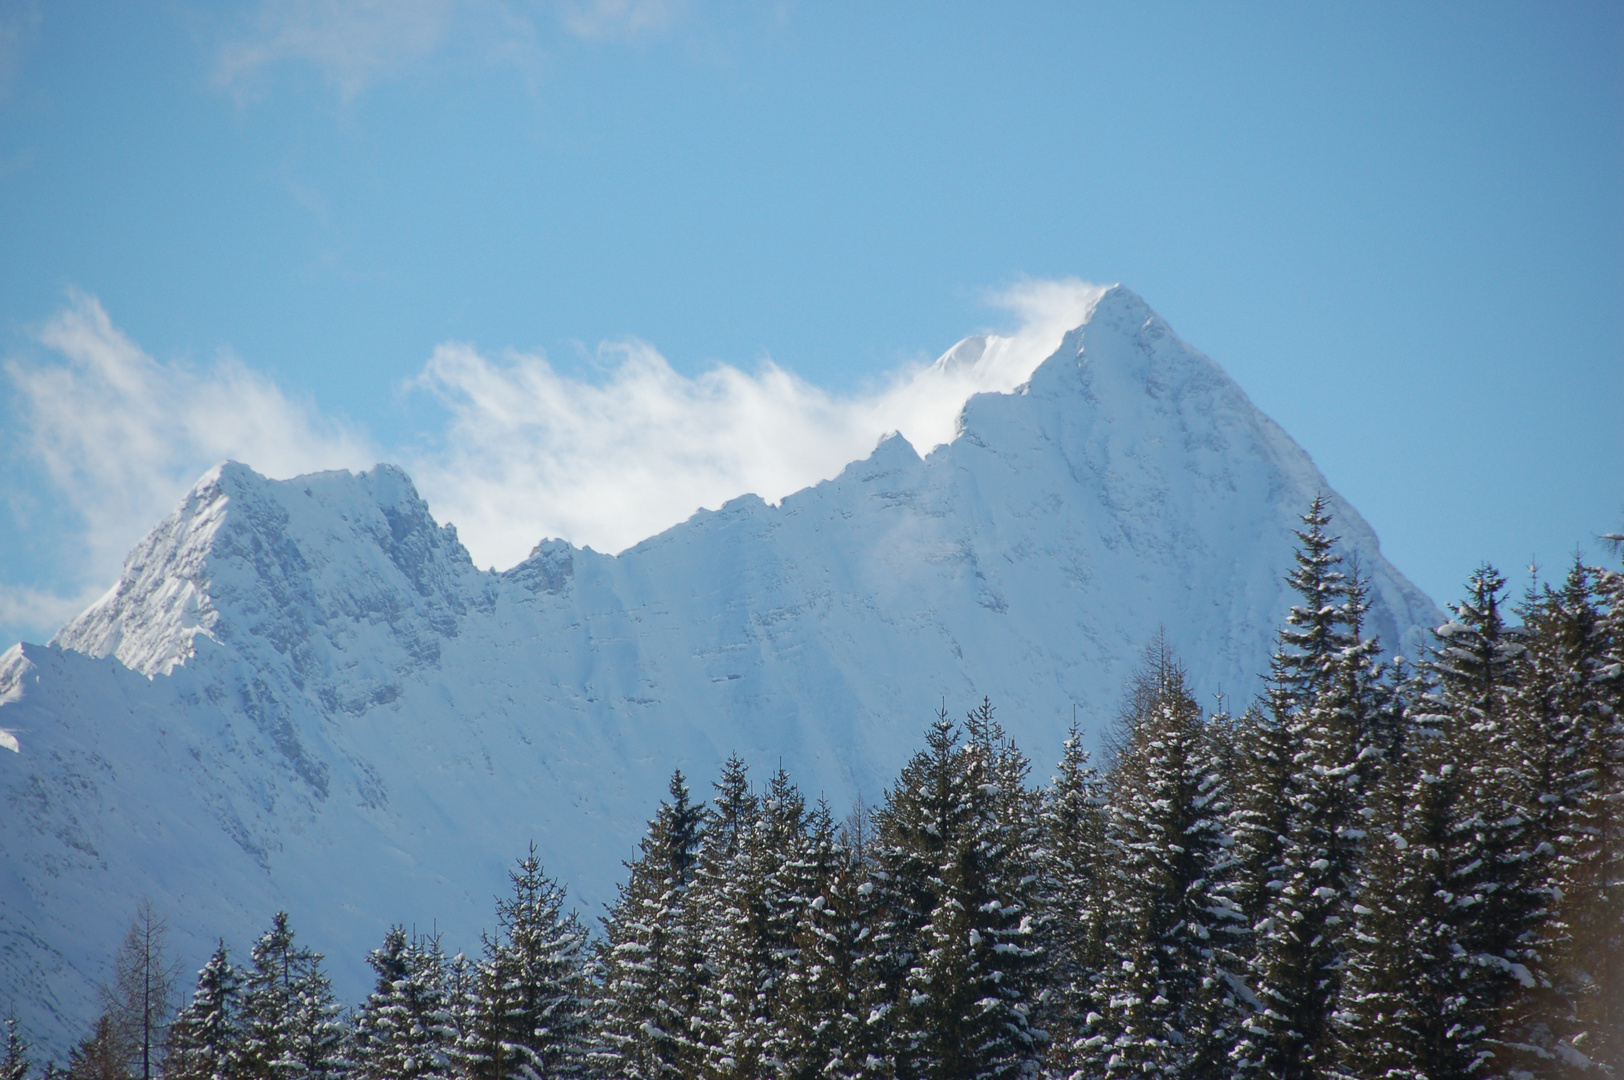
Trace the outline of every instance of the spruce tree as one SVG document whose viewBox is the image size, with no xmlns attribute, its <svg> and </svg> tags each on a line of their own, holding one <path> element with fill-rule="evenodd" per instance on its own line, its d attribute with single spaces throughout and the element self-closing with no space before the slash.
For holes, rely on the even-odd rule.
<svg viewBox="0 0 1624 1080">
<path fill-rule="evenodd" d="M 352 1041 L 356 1080 L 450 1080 L 455 1030 L 452 1025 L 444 959 L 437 938 L 410 938 L 402 926 L 389 928 L 382 946 L 367 957 L 377 977 L 376 987 L 355 1014 Z"/>
<path fill-rule="evenodd" d="M 1278 647 L 1271 660 L 1271 686 L 1275 708 L 1287 714 L 1310 708 L 1332 679 L 1336 658 L 1357 640 L 1346 609 L 1349 595 L 1348 577 L 1339 569 L 1343 558 L 1334 548 L 1339 539 L 1325 530 L 1332 520 L 1323 495 L 1317 496 L 1301 519 L 1306 527 L 1294 533 L 1300 543 L 1294 554 L 1294 566 L 1285 580 L 1301 601 L 1290 608 L 1285 625 L 1277 631 Z"/>
<path fill-rule="evenodd" d="M 1567 1015 L 1559 1019 L 1559 1041 L 1552 1051 L 1559 1071 L 1586 1068 L 1605 1076 L 1624 1077 L 1624 571 L 1600 570 L 1595 577 L 1601 658 L 1576 697 L 1595 702 L 1594 712 L 1586 715 L 1576 774 L 1585 778 L 1571 813 L 1562 862 L 1556 880 L 1560 894 L 1558 916 L 1564 932 L 1564 948 L 1553 960 L 1558 986 L 1568 1004 Z"/>
<path fill-rule="evenodd" d="M 276 912 L 272 924 L 256 941 L 250 953 L 251 966 L 243 973 L 241 1020 L 242 1040 L 241 1070 L 244 1077 L 256 1080 L 271 1080 L 279 1074 L 291 1029 L 293 990 L 297 967 L 302 959 L 293 945 L 293 934 L 287 912 Z"/>
<path fill-rule="evenodd" d="M 278 1076 L 300 1080 L 337 1080 L 347 1075 L 348 1065 L 345 1054 L 345 1031 L 341 1017 L 343 1009 L 334 996 L 329 978 L 321 967 L 322 955 L 305 952 L 306 961 L 294 985 L 288 1016 L 289 1025 L 283 1059 L 283 1070 Z"/>
<path fill-rule="evenodd" d="M 1243 949 L 1249 971 L 1260 967 L 1259 939 L 1269 926 L 1269 911 L 1284 881 L 1286 844 L 1291 825 L 1291 793 L 1296 754 L 1287 720 L 1289 713 L 1280 694 L 1272 694 L 1262 702 L 1252 705 L 1235 721 L 1231 740 L 1234 765 L 1236 852 L 1239 868 L 1238 902 L 1252 932 Z"/>
<path fill-rule="evenodd" d="M 717 1078 L 781 1075 L 796 1068 L 803 1048 L 795 1045 L 787 997 L 802 960 L 796 933 L 801 913 L 821 887 L 804 801 L 781 767 L 759 799 L 750 792 L 742 763 L 735 758 L 725 765 L 705 843 L 701 849 L 691 903 L 691 925 L 706 965 L 697 1032 L 706 1049 L 704 1075 Z"/>
<path fill-rule="evenodd" d="M 784 1075 L 795 1068 L 801 1052 L 792 1032 L 796 1025 L 789 1013 L 790 983 L 803 964 L 796 932 L 803 911 L 820 892 L 822 868 L 814 851 L 804 799 L 781 766 L 772 776 L 760 800 L 758 815 L 743 850 L 740 868 L 747 903 L 746 934 L 725 940 L 726 948 L 715 957 L 717 968 L 715 982 L 736 1000 L 749 1005 L 731 1012 L 738 1019 L 729 1034 L 737 1047 L 733 1067 L 722 1075 L 753 1077 Z"/>
<path fill-rule="evenodd" d="M 1508 1070 L 1508 1036 L 1514 1041 L 1518 1033 L 1505 1029 L 1515 999 L 1540 979 L 1538 939 L 1547 903 L 1540 865 L 1546 860 L 1532 823 L 1538 818 L 1539 784 L 1531 763 L 1535 748 L 1519 735 L 1513 713 L 1524 668 L 1524 634 L 1507 625 L 1502 614 L 1504 578 L 1485 564 L 1468 581 L 1467 596 L 1454 606 L 1454 618 L 1438 629 L 1440 642 L 1429 665 L 1438 683 L 1438 709 L 1451 717 L 1457 742 L 1467 747 L 1463 764 L 1469 775 L 1458 826 L 1463 868 L 1453 890 L 1461 899 L 1460 946 L 1468 960 L 1457 1037 L 1488 1070 Z"/>
<path fill-rule="evenodd" d="M 543 873 L 532 842 L 529 853 L 510 874 L 512 895 L 497 902 L 497 930 L 484 939 L 484 955 L 479 965 L 480 1005 L 474 1021 L 473 1076 L 492 1080 L 527 1080 L 532 1077 L 573 1077 L 583 1074 L 589 1043 L 590 997 L 586 974 L 586 933 L 574 911 L 564 911 L 565 889 Z"/>
<path fill-rule="evenodd" d="M 1066 739 L 1058 769 L 1044 793 L 1042 805 L 1042 842 L 1037 861 L 1039 876 L 1037 905 L 1049 914 L 1043 932 L 1049 998 L 1043 1020 L 1051 1037 L 1047 1068 L 1061 1076 L 1074 1075 L 1091 1057 L 1093 1035 L 1088 1021 L 1101 992 L 1099 981 L 1104 964 L 1104 934 L 1108 919 L 1103 890 L 1109 864 L 1105 843 L 1105 788 L 1074 722 Z"/>
<path fill-rule="evenodd" d="M 242 1054 L 240 979 L 230 960 L 225 945 L 221 941 L 207 963 L 199 972 L 193 997 L 179 1012 L 170 1026 L 163 1074 L 167 1080 L 236 1080 L 243 1075 L 240 1065 Z"/>
<path fill-rule="evenodd" d="M 262 1080 L 323 1080 L 341 1073 L 343 1030 L 337 1019 L 338 1007 L 332 996 L 329 980 L 321 969 L 322 956 L 297 944 L 286 912 L 278 912 L 251 950 L 251 967 L 243 974 L 240 1021 L 242 1035 L 240 1068 L 242 1077 Z"/>
<path fill-rule="evenodd" d="M 827 804 L 821 803 L 811 816 L 808 828 L 808 863 L 813 895 L 800 907 L 794 932 L 795 962 L 786 972 L 779 1027 L 785 1049 L 776 1055 L 781 1062 L 778 1075 L 793 1080 L 852 1080 L 885 1076 L 886 1033 L 884 989 L 874 977 L 872 934 L 875 892 L 863 851 L 861 807 L 852 829 L 837 834 Z"/>
<path fill-rule="evenodd" d="M 1356 905 L 1351 908 L 1356 922 L 1336 1020 L 1342 1051 L 1338 1076 L 1460 1078 L 1486 1075 L 1471 1007 L 1471 965 L 1465 950 L 1472 897 L 1461 888 L 1472 875 L 1476 849 L 1471 828 L 1462 826 L 1474 753 L 1472 734 L 1447 714 L 1422 714 L 1405 758 L 1388 772 L 1378 799 Z"/>
<path fill-rule="evenodd" d="M 694 1075 L 698 1052 L 691 1026 L 698 1007 L 697 952 L 689 935 L 685 910 L 705 811 L 692 803 L 681 771 L 672 775 L 669 801 L 662 804 L 639 848 L 639 857 L 628 866 L 628 876 L 605 922 L 598 963 L 601 974 L 597 1010 L 599 1041 L 592 1060 L 598 1072 L 632 1080 L 667 1080 Z"/>
<path fill-rule="evenodd" d="M 760 1045 L 755 1039 L 756 978 L 765 965 L 757 953 L 764 882 L 756 872 L 761 864 L 750 856 L 761 807 L 749 784 L 747 765 L 734 754 L 723 764 L 697 861 L 691 895 L 685 909 L 688 932 L 702 962 L 698 980 L 699 998 L 693 1028 L 701 1049 L 700 1075 L 714 1078 L 751 1076 L 759 1066 Z"/>
<path fill-rule="evenodd" d="M 5 1020 L 5 1041 L 3 1055 L 0 1059 L 0 1080 L 25 1080 L 31 1068 L 31 1062 L 29 1054 L 30 1047 L 20 1032 L 17 1017 L 11 1016 Z"/>
<path fill-rule="evenodd" d="M 1512 1068 L 1535 1075 L 1554 1075 L 1562 1069 L 1563 1038 L 1572 1032 L 1572 988 L 1579 984 L 1567 972 L 1573 945 L 1565 906 L 1566 884 L 1587 833 L 1586 794 L 1600 778 L 1588 751 L 1608 721 L 1604 671 L 1608 644 L 1591 569 L 1576 560 L 1560 589 L 1530 587 L 1520 611 L 1523 621 L 1517 670 L 1507 702 L 1507 737 L 1500 742 L 1513 753 L 1512 768 L 1499 770 L 1496 779 L 1513 786 L 1508 792 L 1524 823 L 1522 882 L 1533 891 L 1529 907 L 1535 934 L 1526 964 L 1531 976 L 1511 989 L 1500 1021 L 1502 1053 Z"/>
<path fill-rule="evenodd" d="M 1104 884 L 1104 904 L 1111 915 L 1104 941 L 1106 958 L 1095 1003 L 1100 1016 L 1088 1026 L 1094 1067 L 1108 1076 L 1172 1077 L 1217 1075 L 1225 1068 L 1241 1016 L 1237 946 L 1245 933 L 1245 920 L 1234 897 L 1233 821 L 1217 749 L 1185 684 L 1183 672 L 1163 642 L 1156 643 L 1141 670 L 1110 777 L 1105 826 L 1109 868 Z"/>
<path fill-rule="evenodd" d="M 1306 767 L 1312 769 L 1303 744 L 1305 715 L 1332 679 L 1337 655 L 1354 642 L 1347 628 L 1348 585 L 1326 527 L 1331 521 L 1320 496 L 1303 518 L 1306 528 L 1296 533 L 1300 545 L 1287 581 L 1301 600 L 1290 609 L 1286 625 L 1277 632 L 1278 647 L 1271 661 L 1271 674 L 1263 699 L 1245 711 L 1236 724 L 1233 758 L 1237 769 L 1237 854 L 1242 865 L 1241 906 L 1254 928 L 1253 956 L 1254 982 L 1262 982 L 1267 934 L 1275 925 L 1271 913 L 1287 874 L 1286 855 Z"/>
<path fill-rule="evenodd" d="M 460 951 L 445 964 L 445 999 L 451 1038 L 446 1050 L 450 1060 L 452 1074 L 460 1079 L 475 1075 L 479 1064 L 485 1058 L 479 1053 L 478 1022 L 481 1007 L 477 965 Z"/>
<path fill-rule="evenodd" d="M 928 732 L 927 747 L 907 763 L 880 816 L 879 861 L 889 880 L 891 930 L 899 943 L 895 954 L 906 965 L 898 989 L 892 1030 L 896 1075 L 907 1078 L 970 1076 L 1007 1077 L 1034 1075 L 1044 1052 L 1043 1034 L 1030 1020 L 1041 978 L 1031 906 L 1032 865 L 1021 863 L 1021 822 L 1000 820 L 998 808 L 1019 801 L 998 783 L 1023 770 L 1024 759 L 999 760 L 1005 748 L 994 737 L 961 744 L 959 729 L 942 714 Z"/>
<path fill-rule="evenodd" d="M 1506 626 L 1500 612 L 1503 579 L 1488 566 L 1474 574 L 1453 619 L 1437 629 L 1439 643 L 1423 667 L 1436 686 L 1415 708 L 1408 752 L 1385 785 L 1371 857 L 1364 868 L 1356 936 L 1339 1018 L 1345 1075 L 1386 1075 L 1369 1071 L 1378 1060 L 1397 1073 L 1448 1079 L 1510 1074 L 1533 1029 L 1516 1018 L 1540 983 L 1539 927 L 1544 913 L 1539 868 L 1551 849 L 1537 841 L 1531 828 L 1540 748 L 1519 735 L 1515 715 L 1523 636 Z"/>
<path fill-rule="evenodd" d="M 1258 1005 L 1244 1023 L 1245 1036 L 1235 1054 L 1241 1072 L 1293 1080 L 1326 1076 L 1335 1066 L 1336 1042 L 1331 1020 L 1338 1000 L 1361 845 L 1369 820 L 1369 792 L 1379 756 L 1379 719 L 1384 709 L 1375 640 L 1361 637 L 1366 592 L 1356 573 L 1352 582 L 1340 570 L 1323 498 L 1317 498 L 1304 518 L 1294 568 L 1287 579 L 1302 601 L 1291 609 L 1272 662 L 1269 701 L 1279 746 L 1273 751 L 1290 764 L 1272 808 L 1249 791 L 1243 832 L 1248 849 L 1247 905 L 1266 899 L 1262 918 L 1257 922 L 1249 982 Z M 1283 831 L 1275 836 L 1261 835 L 1272 809 L 1283 813 Z"/>
</svg>

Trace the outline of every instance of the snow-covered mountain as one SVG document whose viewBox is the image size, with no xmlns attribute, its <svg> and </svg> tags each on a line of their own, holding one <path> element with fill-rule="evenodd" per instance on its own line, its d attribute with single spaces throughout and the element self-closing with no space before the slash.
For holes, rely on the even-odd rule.
<svg viewBox="0 0 1624 1080">
<path fill-rule="evenodd" d="M 1250 698 L 1290 598 L 1284 584 L 1298 515 L 1327 484 L 1312 462 L 1213 362 L 1184 343 L 1131 291 L 1113 288 L 1017 393 L 971 398 L 957 439 L 923 458 L 896 436 L 835 478 L 770 505 L 746 495 L 613 556 L 549 540 L 506 573 L 481 572 L 396 467 L 270 481 L 238 463 L 214 468 L 128 558 L 120 584 L 45 646 L 21 645 L 0 656 L 0 746 L 0 831 L 0 1010 L 11 1000 L 37 1040 L 62 1047 L 94 1011 L 94 984 L 141 897 L 169 913 L 183 959 L 194 970 L 218 936 L 241 947 L 283 907 L 306 942 L 327 953 L 339 992 L 353 1001 L 364 992 L 364 956 L 393 921 L 441 929 L 450 948 L 474 949 L 508 867 L 534 837 L 549 871 L 569 882 L 588 914 L 608 900 L 673 767 L 682 767 L 700 793 L 731 750 L 765 771 L 782 761 L 805 790 L 843 809 L 858 793 L 875 802 L 941 704 L 958 714 L 987 695 L 1044 776 L 1074 715 L 1094 731 L 1113 714 L 1125 675 L 1160 624 L 1201 691 Z M 1332 492 L 1335 528 L 1373 583 L 1370 629 L 1407 650 L 1441 616 L 1382 556 L 1371 529 Z M 969 364 L 987 343 L 969 338 L 942 360 Z"/>
</svg>

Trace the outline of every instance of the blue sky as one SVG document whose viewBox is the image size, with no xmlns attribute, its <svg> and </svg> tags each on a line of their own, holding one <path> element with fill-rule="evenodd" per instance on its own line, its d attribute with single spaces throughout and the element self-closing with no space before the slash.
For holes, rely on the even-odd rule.
<svg viewBox="0 0 1624 1080">
<path fill-rule="evenodd" d="M 1067 305 L 1067 279 L 1125 283 L 1235 377 L 1375 526 L 1392 561 L 1441 601 L 1485 558 L 1521 585 L 1531 555 L 1552 572 L 1624 517 L 1624 9 L 1616 4 L 808 4 L 646 0 L 87 4 L 0 2 L 0 537 L 0 637 L 39 639 L 115 578 L 120 557 L 216 458 L 230 454 L 273 474 L 400 460 L 484 564 L 510 564 L 545 530 L 609 548 L 737 492 L 802 484 L 918 406 L 917 369 L 965 334 L 992 329 L 1036 347 Z"/>
</svg>

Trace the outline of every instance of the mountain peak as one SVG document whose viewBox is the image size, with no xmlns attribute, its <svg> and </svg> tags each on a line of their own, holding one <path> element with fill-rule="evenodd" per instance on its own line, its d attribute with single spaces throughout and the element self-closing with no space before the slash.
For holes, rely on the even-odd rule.
<svg viewBox="0 0 1624 1080">
<path fill-rule="evenodd" d="M 382 464 L 360 474 L 338 469 L 275 482 L 238 461 L 225 461 L 206 472 L 171 513 L 128 555 L 119 582 L 97 603 L 63 627 L 51 644 L 97 657 L 110 656 L 144 675 L 168 674 L 192 655 L 197 637 L 265 631 L 276 620 L 324 625 L 331 608 L 352 608 L 368 594 L 391 590 L 402 577 L 419 596 L 459 605 L 457 580 L 473 567 L 452 526 L 438 526 L 404 469 Z M 290 624 L 279 638 L 291 649 L 295 630 Z"/>
<path fill-rule="evenodd" d="M 1088 310 L 1088 315 L 1079 326 L 1097 325 L 1136 326 L 1154 320 L 1160 322 L 1160 316 L 1155 313 L 1138 293 L 1119 283 L 1102 287 L 1098 296 Z"/>
<path fill-rule="evenodd" d="M 1165 321 L 1131 290 L 1117 284 L 1104 291 L 1081 324 L 1066 333 L 1055 353 L 1038 366 L 1027 386 L 1032 393 L 1074 392 L 1079 384 L 1075 374 L 1084 371 L 1082 385 L 1089 386 L 1108 369 L 1116 378 L 1108 378 L 1101 388 L 1128 389 L 1122 381 L 1153 391 L 1175 371 L 1216 375 L 1227 380 L 1218 365 L 1177 337 Z"/>
<path fill-rule="evenodd" d="M 985 335 L 974 335 L 962 339 L 936 360 L 933 366 L 942 373 L 955 374 L 971 370 L 985 353 L 989 343 L 989 337 Z"/>
<path fill-rule="evenodd" d="M 14 808 L 0 839 L 0 905 L 27 950 L 0 951 L 0 986 L 53 986 L 33 1020 L 67 1034 L 94 1013 L 96 984 L 124 926 L 104 898 L 144 896 L 189 916 L 175 943 L 190 962 L 275 909 L 296 911 L 312 946 L 334 958 L 335 988 L 353 1000 L 366 992 L 363 957 L 391 923 L 434 916 L 452 948 L 471 946 L 513 855 L 535 836 L 549 871 L 570 883 L 584 908 L 609 899 L 673 767 L 703 779 L 732 751 L 765 768 L 780 760 L 804 788 L 838 803 L 882 791 L 943 699 L 954 709 L 991 697 L 1008 732 L 1040 762 L 1056 757 L 1075 713 L 1095 735 L 1110 719 L 1143 645 L 1163 626 L 1197 687 L 1242 696 L 1256 684 L 1293 597 L 1284 581 L 1299 515 L 1317 493 L 1328 493 L 1343 547 L 1370 576 L 1369 630 L 1403 648 L 1442 617 L 1381 555 L 1375 536 L 1292 441 L 1210 360 L 1184 343 L 1132 292 L 1115 286 L 1090 295 L 1088 312 L 1019 393 L 975 395 L 964 407 L 961 436 L 921 455 L 895 434 L 834 478 L 772 504 L 741 497 L 611 557 L 553 539 L 502 575 L 476 570 L 450 527 L 437 524 L 405 473 L 391 466 L 271 480 L 229 461 L 210 471 L 130 555 L 118 586 L 45 646 L 0 656 L 0 725 L 22 748 L 0 756 L 0 804 Z M 1003 338 L 956 346 L 945 364 L 1032 368 Z"/>
</svg>

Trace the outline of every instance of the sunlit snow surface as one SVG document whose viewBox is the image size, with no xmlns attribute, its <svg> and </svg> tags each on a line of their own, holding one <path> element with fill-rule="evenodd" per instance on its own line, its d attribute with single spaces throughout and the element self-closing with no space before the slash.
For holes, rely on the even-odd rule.
<svg viewBox="0 0 1624 1080">
<path fill-rule="evenodd" d="M 475 950 L 508 867 L 534 837 L 548 870 L 570 883 L 585 912 L 599 913 L 676 766 L 703 796 L 721 758 L 736 750 L 763 776 L 781 760 L 812 799 L 824 794 L 841 814 L 857 794 L 876 802 L 939 705 L 959 714 L 986 694 L 1045 777 L 1074 712 L 1092 734 L 1113 714 L 1124 677 L 1159 624 L 1189 667 L 1194 687 L 1242 704 L 1255 692 L 1289 596 L 1283 584 L 1299 514 L 1326 483 L 1308 457 L 1211 361 L 1185 344 L 1131 292 L 1114 288 L 1017 393 L 972 398 L 958 438 L 923 459 L 895 437 L 837 477 L 770 506 L 747 495 L 613 557 L 551 541 L 501 575 L 475 569 L 451 528 L 435 524 L 405 473 L 390 467 L 271 481 L 236 463 L 214 469 L 129 557 L 121 584 L 45 646 L 23 645 L 0 660 L 0 752 L 0 1011 L 11 1001 L 37 1042 L 63 1048 L 94 1012 L 94 988 L 139 899 L 149 896 L 170 917 L 181 958 L 194 971 L 221 935 L 239 951 L 284 907 L 303 940 L 326 953 L 340 995 L 356 1001 L 368 986 L 363 958 L 393 921 L 442 931 L 448 950 Z M 1370 629 L 1409 652 L 1441 615 L 1381 557 L 1372 530 L 1332 493 L 1335 528 L 1373 583 Z"/>
</svg>

